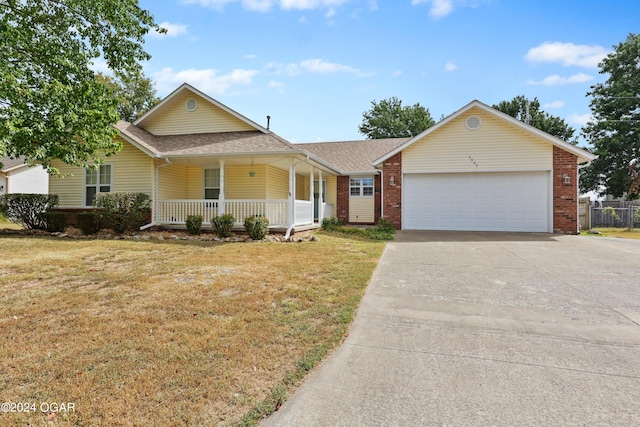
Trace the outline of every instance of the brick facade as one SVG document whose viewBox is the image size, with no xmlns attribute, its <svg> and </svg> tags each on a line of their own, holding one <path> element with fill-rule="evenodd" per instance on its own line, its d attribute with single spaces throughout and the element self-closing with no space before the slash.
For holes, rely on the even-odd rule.
<svg viewBox="0 0 640 427">
<path fill-rule="evenodd" d="M 575 155 L 554 146 L 553 149 L 553 231 L 557 233 L 574 234 L 578 234 L 578 187 L 577 160 Z M 565 184 L 565 174 L 569 179 L 569 183 Z"/>
<path fill-rule="evenodd" d="M 384 176 L 383 190 L 384 200 L 382 201 L 384 217 L 391 221 L 398 230 L 402 228 L 402 151 L 387 160 L 383 164 L 383 178 Z M 390 183 L 393 178 L 393 184 Z"/>
<path fill-rule="evenodd" d="M 342 222 L 347 223 L 349 219 L 349 196 L 350 192 L 349 183 L 349 176 L 337 176 L 337 195 L 336 218 Z"/>
</svg>

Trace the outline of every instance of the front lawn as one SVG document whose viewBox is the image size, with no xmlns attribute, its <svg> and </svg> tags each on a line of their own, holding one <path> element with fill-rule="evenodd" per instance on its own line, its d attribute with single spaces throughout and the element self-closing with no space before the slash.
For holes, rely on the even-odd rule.
<svg viewBox="0 0 640 427">
<path fill-rule="evenodd" d="M 596 230 L 602 234 L 591 234 L 587 232 L 582 232 L 581 234 L 600 236 L 607 237 L 612 237 L 632 239 L 640 239 L 640 229 L 618 228 L 596 228 Z"/>
<path fill-rule="evenodd" d="M 0 402 L 12 402 L 24 412 L 0 412 L 0 425 L 87 425 L 249 425 L 278 406 L 288 390 L 329 351 L 341 342 L 385 244 L 318 233 L 319 242 L 293 243 L 222 243 L 187 241 L 80 240 L 34 237 L 0 237 L 3 253 L 0 264 Z M 72 403 L 59 410 L 49 404 Z"/>
</svg>

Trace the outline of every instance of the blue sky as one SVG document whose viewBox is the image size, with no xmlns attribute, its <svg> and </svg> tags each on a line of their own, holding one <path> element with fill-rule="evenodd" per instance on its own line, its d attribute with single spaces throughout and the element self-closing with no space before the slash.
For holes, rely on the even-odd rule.
<svg viewBox="0 0 640 427">
<path fill-rule="evenodd" d="M 436 121 L 476 99 L 490 105 L 521 95 L 539 99 L 545 111 L 563 118 L 578 130 L 590 116 L 588 92 L 591 85 L 605 79 L 599 73 L 598 62 L 630 33 L 638 30 L 640 19 L 640 2 L 633 0 L 592 1 L 586 0 L 266 0 L 140 0 L 141 6 L 149 10 L 168 31 L 166 35 L 150 34 L 146 40 L 146 50 L 153 56 L 144 66 L 146 75 L 155 81 L 159 96 L 165 96 L 182 83 L 187 82 L 254 121 L 266 126 L 266 116 L 271 115 L 271 130 L 292 142 L 309 142 L 363 139 L 358 129 L 363 113 L 371 107 L 371 102 L 395 96 L 408 106 L 418 103 L 427 108 Z"/>
</svg>

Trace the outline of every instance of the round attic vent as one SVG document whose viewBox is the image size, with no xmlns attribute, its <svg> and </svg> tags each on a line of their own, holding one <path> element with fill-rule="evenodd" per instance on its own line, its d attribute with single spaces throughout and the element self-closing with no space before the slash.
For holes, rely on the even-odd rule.
<svg viewBox="0 0 640 427">
<path fill-rule="evenodd" d="M 468 129 L 472 130 L 476 130 L 480 128 L 481 126 L 481 120 L 478 116 L 472 115 L 465 120 L 465 124 Z"/>
<path fill-rule="evenodd" d="M 197 108 L 197 100 L 193 98 L 190 98 L 186 101 L 185 106 L 186 110 L 190 112 L 192 112 L 196 110 Z"/>
</svg>

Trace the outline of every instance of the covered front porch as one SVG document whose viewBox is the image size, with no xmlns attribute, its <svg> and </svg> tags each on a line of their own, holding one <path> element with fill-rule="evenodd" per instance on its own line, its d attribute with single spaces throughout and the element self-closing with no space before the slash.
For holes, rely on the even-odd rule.
<svg viewBox="0 0 640 427">
<path fill-rule="evenodd" d="M 203 227 L 209 225 L 211 218 L 225 214 L 230 214 L 234 216 L 236 226 L 242 226 L 245 218 L 251 216 L 263 216 L 268 219 L 270 228 L 277 229 L 285 229 L 292 225 L 296 227 L 320 227 L 322 219 L 333 216 L 333 204 L 322 203 L 322 217 L 318 214 L 317 201 L 294 200 L 294 208 L 293 221 L 290 221 L 290 203 L 287 199 L 275 200 L 205 200 L 163 200 L 158 203 L 158 224 L 170 227 L 185 227 L 187 215 L 201 215 L 204 220 Z"/>
<path fill-rule="evenodd" d="M 270 230 L 303 230 L 320 227 L 323 219 L 334 215 L 334 203 L 327 201 L 328 181 L 336 180 L 331 171 L 303 156 L 264 156 L 258 157 L 242 156 L 202 159 L 172 158 L 156 165 L 157 196 L 154 203 L 154 224 L 169 228 L 185 228 L 188 215 L 199 215 L 203 216 L 203 228 L 210 227 L 212 217 L 228 214 L 233 215 L 236 228 L 242 228 L 245 218 L 252 216 L 263 216 L 268 218 Z M 175 197 L 182 194 L 188 197 Z"/>
</svg>

